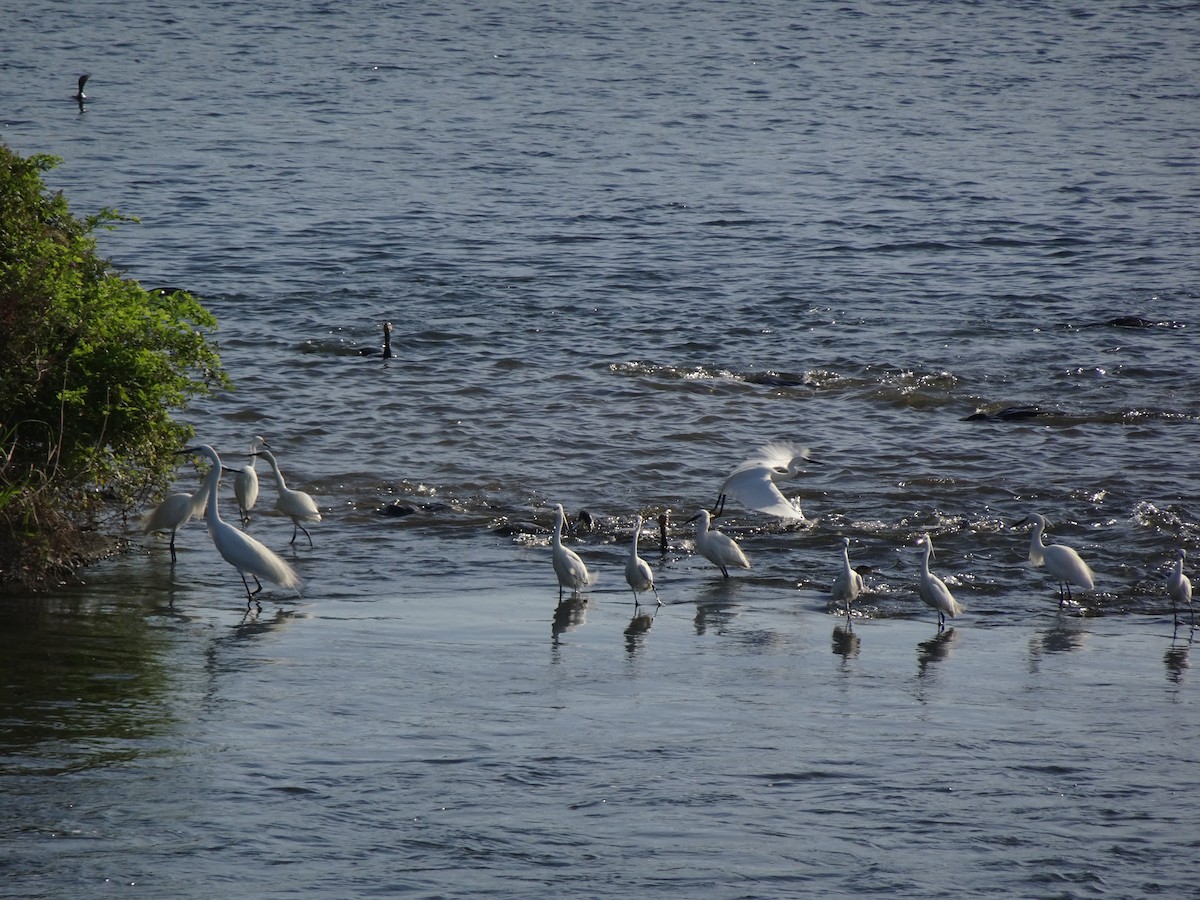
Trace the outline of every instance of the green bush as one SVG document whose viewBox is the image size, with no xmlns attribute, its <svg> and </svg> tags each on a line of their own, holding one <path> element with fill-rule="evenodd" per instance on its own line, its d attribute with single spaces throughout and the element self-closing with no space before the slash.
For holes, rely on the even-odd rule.
<svg viewBox="0 0 1200 900">
<path fill-rule="evenodd" d="M 229 384 L 211 340 L 217 321 L 192 295 L 182 291 L 147 291 L 97 254 L 94 230 L 129 220 L 109 208 L 80 221 L 71 214 L 62 193 L 48 193 L 41 176 L 60 161 L 44 154 L 22 158 L 0 143 L 0 581 L 36 585 L 72 569 L 97 553 L 96 535 L 104 517 L 114 520 L 166 488 L 192 430 L 171 418 L 193 398 Z"/>
</svg>

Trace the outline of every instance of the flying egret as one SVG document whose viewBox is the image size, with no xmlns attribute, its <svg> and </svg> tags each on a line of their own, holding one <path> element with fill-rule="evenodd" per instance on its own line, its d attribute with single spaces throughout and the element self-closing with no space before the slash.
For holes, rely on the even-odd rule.
<svg viewBox="0 0 1200 900">
<path fill-rule="evenodd" d="M 1065 545 L 1058 544 L 1046 546 L 1043 542 L 1042 537 L 1048 523 L 1044 516 L 1035 513 L 1018 523 L 1035 522 L 1031 537 L 1029 558 L 1034 566 L 1044 566 L 1059 581 L 1060 607 L 1072 600 L 1070 586 L 1074 584 L 1088 590 L 1094 589 L 1093 572 L 1074 549 Z"/>
<path fill-rule="evenodd" d="M 954 598 L 945 583 L 929 571 L 929 561 L 933 553 L 933 546 L 930 537 L 926 532 L 919 541 L 924 544 L 924 551 L 918 591 L 923 603 L 938 611 L 939 623 L 939 631 L 945 628 L 945 616 L 955 617 L 966 608 Z"/>
<path fill-rule="evenodd" d="M 259 541 L 220 519 L 218 508 L 218 491 L 222 470 L 221 460 L 214 449 L 206 444 L 185 450 L 203 455 L 212 463 L 202 490 L 207 501 L 205 516 L 210 536 L 219 554 L 239 572 L 246 590 L 248 607 L 254 596 L 262 590 L 260 577 L 284 587 L 294 588 L 299 586 L 299 578 L 290 565 Z M 255 580 L 256 590 L 250 590 L 247 574 Z"/>
<path fill-rule="evenodd" d="M 849 537 L 842 537 L 842 568 L 834 582 L 831 591 L 831 600 L 835 605 L 844 601 L 846 605 L 846 615 L 849 620 L 851 613 L 851 603 L 865 588 L 862 576 L 851 567 L 848 556 Z"/>
<path fill-rule="evenodd" d="M 793 479 L 799 475 L 809 455 L 808 449 L 790 442 L 775 441 L 765 445 L 732 471 L 723 484 L 711 515 L 715 518 L 722 514 L 727 496 L 732 496 L 750 508 L 788 520 L 803 520 L 804 516 L 799 507 L 788 501 L 777 487 L 776 482 Z"/>
<path fill-rule="evenodd" d="M 278 494 L 276 509 L 293 520 L 294 526 L 293 536 L 290 543 L 294 543 L 299 530 L 304 532 L 313 547 L 311 536 L 301 523 L 303 521 L 321 521 L 321 516 L 317 507 L 311 496 L 304 492 L 287 488 L 283 475 L 272 452 L 264 447 L 252 455 L 264 457 L 271 466 L 277 486 Z"/>
<path fill-rule="evenodd" d="M 175 533 L 194 516 L 203 515 L 207 496 L 203 488 L 193 493 L 174 493 L 165 498 L 148 516 L 143 527 L 143 534 L 170 530 L 170 546 L 171 563 L 176 562 Z"/>
<path fill-rule="evenodd" d="M 552 539 L 552 559 L 553 567 L 559 582 L 559 598 L 561 603 L 564 588 L 570 588 L 574 596 L 582 590 L 595 582 L 595 576 L 590 573 L 580 557 L 574 551 L 562 545 L 562 536 L 565 519 L 565 514 L 561 504 L 556 504 L 556 517 Z"/>
<path fill-rule="evenodd" d="M 632 536 L 631 552 L 625 568 L 625 577 L 634 594 L 635 606 L 638 605 L 638 592 L 654 591 L 658 605 L 662 605 L 654 582 L 653 573 L 647 562 L 638 556 L 638 541 L 643 523 L 643 517 L 638 514 Z"/>
<path fill-rule="evenodd" d="M 244 526 L 249 520 L 249 512 L 255 505 L 259 491 L 259 481 L 256 469 L 257 458 L 255 452 L 259 446 L 270 447 L 262 436 L 256 436 L 251 445 L 250 462 L 236 471 L 234 486 L 235 497 L 238 503 L 240 519 Z"/>
<path fill-rule="evenodd" d="M 1168 578 L 1167 584 L 1172 603 L 1173 617 L 1176 613 L 1178 606 L 1186 603 L 1189 609 L 1191 624 L 1195 626 L 1194 611 L 1192 604 L 1192 588 L 1190 580 L 1183 570 L 1183 566 L 1186 554 L 1185 550 L 1181 548 L 1178 552 L 1178 556 L 1174 567 Z"/>
<path fill-rule="evenodd" d="M 736 542 L 726 534 L 716 530 L 710 530 L 711 511 L 702 508 L 689 522 L 699 520 L 696 527 L 695 544 L 697 550 L 707 559 L 719 568 L 725 578 L 729 578 L 728 567 L 733 566 L 749 569 L 751 564 Z"/>
</svg>

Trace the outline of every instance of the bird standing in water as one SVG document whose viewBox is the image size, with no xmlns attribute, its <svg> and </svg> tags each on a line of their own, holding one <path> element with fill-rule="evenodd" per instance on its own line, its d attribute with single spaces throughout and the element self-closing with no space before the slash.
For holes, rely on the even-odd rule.
<svg viewBox="0 0 1200 900">
<path fill-rule="evenodd" d="M 595 582 L 595 577 L 588 570 L 581 558 L 573 551 L 562 544 L 562 537 L 565 520 L 565 513 L 561 504 L 556 504 L 556 517 L 552 537 L 552 564 L 559 582 L 559 598 L 561 603 L 564 588 L 570 588 L 574 596 Z"/>
<path fill-rule="evenodd" d="M 249 512 L 255 505 L 259 491 L 259 481 L 256 469 L 257 458 L 255 453 L 259 446 L 270 447 L 262 436 L 256 436 L 251 445 L 250 457 L 251 461 L 236 471 L 234 486 L 235 497 L 238 503 L 240 520 L 244 526 L 249 522 Z"/>
<path fill-rule="evenodd" d="M 862 576 L 851 567 L 848 555 L 849 537 L 842 537 L 842 568 L 834 582 L 831 591 L 831 600 L 835 605 L 845 602 L 847 619 L 851 616 L 851 604 L 864 589 L 864 582 Z"/>
<path fill-rule="evenodd" d="M 933 546 L 930 537 L 926 532 L 919 541 L 924 544 L 924 552 L 918 590 L 920 596 L 924 603 L 937 611 L 939 618 L 939 631 L 944 629 L 946 616 L 955 617 L 965 609 L 952 595 L 945 583 L 929 571 L 929 561 L 933 553 Z"/>
<path fill-rule="evenodd" d="M 1030 521 L 1034 522 L 1030 545 L 1029 558 L 1034 566 L 1045 566 L 1048 570 L 1059 582 L 1059 607 L 1072 600 L 1070 585 L 1074 584 L 1090 591 L 1094 588 L 1093 572 L 1073 548 L 1061 544 L 1047 545 L 1043 543 L 1042 537 L 1048 523 L 1042 515 L 1034 513 L 1017 525 Z"/>
<path fill-rule="evenodd" d="M 210 536 L 219 554 L 239 572 L 246 590 L 248 607 L 254 596 L 262 591 L 260 577 L 284 587 L 294 588 L 299 586 L 299 578 L 289 564 L 260 542 L 221 519 L 218 508 L 218 491 L 222 470 L 221 460 L 214 449 L 207 445 L 200 445 L 184 452 L 196 452 L 206 457 L 212 464 L 202 490 L 207 502 L 205 516 Z M 257 588 L 251 592 L 247 575 L 254 579 Z"/>
<path fill-rule="evenodd" d="M 304 521 L 321 521 L 321 516 L 318 508 L 310 495 L 302 491 L 289 489 L 286 485 L 283 475 L 272 452 L 264 447 L 252 455 L 264 457 L 271 466 L 276 482 L 278 493 L 276 508 L 279 512 L 292 519 L 294 526 L 293 536 L 290 543 L 294 543 L 299 531 L 303 531 L 310 542 L 310 547 L 314 546 L 308 530 L 300 523 Z"/>
<path fill-rule="evenodd" d="M 171 562 L 176 563 L 176 553 L 175 542 L 176 532 L 193 517 L 203 514 L 205 509 L 206 495 L 203 487 L 194 493 L 174 493 L 165 498 L 148 516 L 143 527 L 143 533 L 148 534 L 152 532 L 170 531 L 170 541 L 169 545 Z"/>
<path fill-rule="evenodd" d="M 1181 548 L 1178 552 L 1178 556 L 1174 567 L 1168 578 L 1168 592 L 1172 601 L 1173 616 L 1175 616 L 1178 607 L 1184 604 L 1188 606 L 1192 627 L 1195 623 L 1192 602 L 1192 586 L 1189 578 L 1183 571 L 1183 566 L 1187 551 Z M 1179 620 L 1176 616 L 1176 625 Z"/>
<path fill-rule="evenodd" d="M 696 527 L 695 545 L 698 552 L 719 568 L 724 578 L 729 578 L 728 567 L 732 566 L 749 569 L 751 565 L 744 553 L 735 541 L 727 535 L 710 527 L 711 513 L 706 509 L 701 509 L 690 521 L 699 520 Z"/>
<path fill-rule="evenodd" d="M 638 514 L 632 535 L 631 552 L 625 568 L 625 577 L 634 594 L 635 606 L 639 604 L 638 593 L 649 590 L 654 592 L 658 605 L 662 605 L 655 587 L 653 573 L 646 561 L 638 556 L 638 542 L 643 523 L 643 517 Z"/>
</svg>

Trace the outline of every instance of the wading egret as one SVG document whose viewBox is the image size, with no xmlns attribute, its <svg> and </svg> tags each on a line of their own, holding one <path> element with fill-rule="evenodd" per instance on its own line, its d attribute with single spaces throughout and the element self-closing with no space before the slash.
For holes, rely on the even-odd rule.
<svg viewBox="0 0 1200 900">
<path fill-rule="evenodd" d="M 627 581 L 634 593 L 635 605 L 638 605 L 638 592 L 653 591 L 658 605 L 662 605 L 654 583 L 653 573 L 647 562 L 638 556 L 638 542 L 643 523 L 643 517 L 638 514 L 632 536 L 631 552 L 625 568 L 625 576 Z"/>
<path fill-rule="evenodd" d="M 580 557 L 572 550 L 563 546 L 562 540 L 565 518 L 565 514 L 561 504 L 556 504 L 556 518 L 552 538 L 552 562 L 559 584 L 559 598 L 561 603 L 564 588 L 571 588 L 573 596 L 595 582 L 595 577 L 590 573 Z"/>
<path fill-rule="evenodd" d="M 170 553 L 172 564 L 176 561 L 175 539 L 177 530 L 185 524 L 194 516 L 201 516 L 204 512 L 207 495 L 203 487 L 194 493 L 176 493 L 168 496 L 149 514 L 143 527 L 143 533 L 170 531 Z"/>
<path fill-rule="evenodd" d="M 955 617 L 965 609 L 952 595 L 945 583 L 929 571 L 929 561 L 933 553 L 933 546 L 930 537 L 926 532 L 919 541 L 924 544 L 922 567 L 918 589 L 920 596 L 924 603 L 938 612 L 939 620 L 939 631 L 945 628 L 945 616 Z"/>
<path fill-rule="evenodd" d="M 758 449 L 755 454 L 734 469 L 723 484 L 711 515 L 715 518 L 722 514 L 727 496 L 732 496 L 750 508 L 788 520 L 803 520 L 804 516 L 800 509 L 787 500 L 776 485 L 778 481 L 793 479 L 799 475 L 809 454 L 808 449 L 789 442 L 771 442 Z"/>
<path fill-rule="evenodd" d="M 1168 592 L 1172 601 L 1173 616 L 1175 615 L 1178 607 L 1186 603 L 1188 607 L 1192 625 L 1195 626 L 1194 611 L 1192 604 L 1192 588 L 1190 580 L 1183 570 L 1186 551 L 1181 548 L 1178 552 L 1178 556 L 1174 567 L 1167 580 Z"/>
<path fill-rule="evenodd" d="M 252 455 L 264 457 L 271 466 L 276 482 L 278 493 L 276 509 L 283 514 L 291 518 L 294 524 L 293 536 L 290 543 L 294 543 L 299 530 L 304 532 L 313 547 L 311 536 L 301 523 L 303 521 L 321 521 L 321 516 L 317 507 L 311 496 L 304 492 L 287 488 L 283 475 L 272 452 L 265 448 L 257 451 Z"/>
<path fill-rule="evenodd" d="M 299 578 L 289 564 L 260 542 L 221 519 L 218 510 L 218 491 L 222 470 L 220 458 L 211 446 L 201 445 L 184 452 L 196 452 L 206 457 L 212 464 L 203 489 L 207 502 L 205 516 L 210 536 L 219 554 L 238 571 L 246 588 L 248 604 L 263 589 L 259 579 L 262 578 L 284 587 L 294 588 L 299 586 Z M 256 589 L 251 591 L 247 578 L 248 574 L 255 581 Z"/>
<path fill-rule="evenodd" d="M 270 447 L 262 436 L 256 436 L 251 445 L 250 457 L 252 461 L 236 470 L 234 485 L 235 496 L 238 503 L 240 519 L 244 526 L 249 520 L 249 512 L 255 505 L 259 491 L 259 481 L 256 469 L 257 458 L 255 453 L 259 446 Z"/>
<path fill-rule="evenodd" d="M 850 618 L 851 612 L 850 604 L 864 589 L 864 582 L 862 576 L 851 567 L 848 555 L 849 537 L 842 537 L 842 568 L 834 582 L 831 591 L 831 600 L 836 605 L 845 601 L 847 618 Z"/>
<path fill-rule="evenodd" d="M 710 529 L 710 510 L 702 509 L 688 522 L 698 520 L 696 528 L 695 545 L 698 552 L 719 568 L 725 578 L 729 578 L 728 567 L 732 566 L 749 569 L 750 563 L 738 544 L 727 535 L 719 531 Z"/>
<path fill-rule="evenodd" d="M 1034 513 L 1017 525 L 1030 521 L 1034 522 L 1030 545 L 1029 558 L 1034 566 L 1044 566 L 1059 581 L 1060 607 L 1066 602 L 1072 600 L 1070 586 L 1074 584 L 1088 590 L 1094 589 L 1093 572 L 1073 548 L 1059 544 L 1046 546 L 1043 542 L 1042 537 L 1048 523 L 1042 515 Z"/>
</svg>

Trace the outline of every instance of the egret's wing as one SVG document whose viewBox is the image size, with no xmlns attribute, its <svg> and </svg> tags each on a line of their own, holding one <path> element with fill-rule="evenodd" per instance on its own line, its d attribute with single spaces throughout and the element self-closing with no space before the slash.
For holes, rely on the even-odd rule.
<svg viewBox="0 0 1200 900">
<path fill-rule="evenodd" d="M 788 441 L 774 441 L 766 444 L 754 451 L 752 455 L 732 471 L 731 476 L 747 470 L 759 468 L 787 468 L 796 457 L 807 459 L 810 451 L 805 447 Z"/>
<path fill-rule="evenodd" d="M 761 466 L 734 472 L 726 481 L 723 492 L 734 497 L 750 508 L 782 518 L 800 520 L 804 517 L 797 511 L 780 491 L 770 476 L 770 470 Z"/>
</svg>

